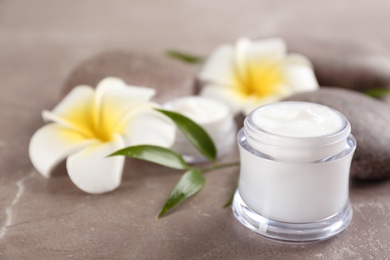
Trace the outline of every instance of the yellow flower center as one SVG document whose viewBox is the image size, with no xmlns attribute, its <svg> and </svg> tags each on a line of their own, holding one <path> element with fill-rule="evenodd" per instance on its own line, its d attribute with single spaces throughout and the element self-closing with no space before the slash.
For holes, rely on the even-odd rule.
<svg viewBox="0 0 390 260">
<path fill-rule="evenodd" d="M 246 97 L 253 96 L 260 99 L 266 97 L 274 95 L 278 92 L 279 88 L 283 82 L 281 63 L 276 61 L 268 60 L 262 60 L 261 62 L 253 63 L 248 63 L 247 66 L 248 66 L 245 72 L 245 78 L 240 79 L 240 83 L 237 88 L 240 93 Z"/>
<path fill-rule="evenodd" d="M 100 129 L 100 128 L 95 126 L 92 130 L 90 135 L 89 138 L 93 139 L 97 139 L 101 141 L 102 142 L 108 142 L 112 140 L 113 140 L 114 134 L 115 133 L 111 133 L 113 132 L 108 130 L 110 129 L 104 128 L 104 127 Z"/>
<path fill-rule="evenodd" d="M 80 106 L 74 106 L 72 110 L 66 115 L 66 119 L 87 139 L 96 139 L 102 142 L 108 142 L 113 140 L 115 134 L 119 134 L 123 133 L 124 127 L 122 124 L 118 124 L 118 118 L 113 115 L 117 114 L 114 106 L 108 107 L 100 111 L 92 106 L 87 107 L 87 104 L 80 104 Z"/>
</svg>

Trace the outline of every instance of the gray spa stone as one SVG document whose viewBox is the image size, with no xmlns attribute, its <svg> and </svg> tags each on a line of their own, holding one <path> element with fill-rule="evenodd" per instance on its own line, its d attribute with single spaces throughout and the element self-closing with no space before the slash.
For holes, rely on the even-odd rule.
<svg viewBox="0 0 390 260">
<path fill-rule="evenodd" d="M 369 89 L 378 88 L 390 88 L 390 59 L 387 55 L 389 50 L 379 42 L 373 42 L 368 40 L 362 41 L 356 41 L 330 37 L 326 38 L 306 37 L 298 37 L 294 34 L 285 36 L 289 52 L 298 53 L 303 54 L 311 60 L 314 68 L 315 74 L 320 86 L 334 86 L 363 92 Z"/>
<path fill-rule="evenodd" d="M 355 137 L 357 141 L 357 148 L 353 158 L 351 170 L 351 177 L 362 180 L 376 180 L 390 177 L 390 132 L 388 128 L 390 125 L 390 107 L 388 104 L 369 97 L 363 94 L 349 90 L 337 88 L 321 88 L 317 91 L 301 93 L 292 96 L 286 99 L 292 101 L 304 101 L 322 104 L 333 108 L 344 114 L 350 122 L 352 127 L 352 133 Z"/>
<path fill-rule="evenodd" d="M 128 51 L 108 51 L 92 57 L 77 65 L 65 82 L 61 95 L 63 96 L 71 90 L 75 86 L 83 84 L 89 85 L 95 87 L 100 80 L 106 77 L 118 77 L 123 79 L 127 84 L 153 88 L 157 90 L 157 94 L 155 98 L 162 103 L 174 98 L 181 96 L 189 95 L 192 91 L 193 82 L 194 68 L 176 60 L 164 56 L 164 54 L 158 55 L 154 55 Z"/>
</svg>

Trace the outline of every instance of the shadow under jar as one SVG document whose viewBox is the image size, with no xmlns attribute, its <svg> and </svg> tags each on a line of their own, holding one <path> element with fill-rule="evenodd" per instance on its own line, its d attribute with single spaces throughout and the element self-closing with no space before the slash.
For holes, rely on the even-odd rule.
<svg viewBox="0 0 390 260">
<path fill-rule="evenodd" d="M 303 102 L 278 102 L 260 107 L 250 113 L 244 122 L 244 127 L 238 132 L 238 140 L 241 162 L 239 184 L 233 203 L 233 212 L 237 219 L 248 228 L 263 236 L 282 241 L 302 243 L 320 241 L 331 237 L 343 231 L 349 224 L 352 218 L 352 210 L 349 200 L 349 174 L 352 157 L 356 147 L 356 142 L 351 133 L 351 126 L 347 119 L 342 114 L 335 110 L 318 104 Z"/>
</svg>

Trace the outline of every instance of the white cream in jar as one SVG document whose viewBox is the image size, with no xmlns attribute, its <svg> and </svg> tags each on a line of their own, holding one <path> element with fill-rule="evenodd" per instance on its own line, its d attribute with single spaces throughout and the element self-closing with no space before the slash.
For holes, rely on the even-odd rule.
<svg viewBox="0 0 390 260">
<path fill-rule="evenodd" d="M 166 109 L 180 113 L 194 121 L 204 129 L 210 136 L 213 140 L 217 149 L 217 156 L 219 157 L 230 152 L 236 141 L 236 128 L 233 116 L 228 106 L 218 100 L 197 96 L 187 96 L 169 102 L 164 105 Z M 172 149 L 183 155 L 184 159 L 188 162 L 199 162 L 206 161 L 205 157 L 198 152 L 178 130 Z"/>
<path fill-rule="evenodd" d="M 301 242 L 321 240 L 341 232 L 351 221 L 352 213 L 348 198 L 349 172 L 352 156 L 356 146 L 355 140 L 350 133 L 351 129 L 349 122 L 342 114 L 328 107 L 316 104 L 304 102 L 278 102 L 261 107 L 253 111 L 245 120 L 244 127 L 238 134 L 238 139 L 241 163 L 239 185 L 233 204 L 233 209 L 236 216 L 243 224 L 258 233 L 276 239 Z"/>
</svg>

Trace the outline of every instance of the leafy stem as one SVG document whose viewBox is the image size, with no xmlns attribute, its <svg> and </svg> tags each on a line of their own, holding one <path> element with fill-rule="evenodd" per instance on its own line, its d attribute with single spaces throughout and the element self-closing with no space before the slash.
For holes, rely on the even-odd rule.
<svg viewBox="0 0 390 260">
<path fill-rule="evenodd" d="M 211 137 L 203 128 L 193 121 L 181 114 L 171 111 L 160 109 L 154 109 L 172 120 L 194 148 L 198 150 L 208 160 L 211 165 L 203 168 L 193 167 L 187 164 L 182 155 L 170 149 L 152 145 L 140 145 L 127 147 L 113 153 L 108 156 L 125 156 L 150 162 L 174 169 L 180 169 L 185 171 L 175 186 L 156 218 L 161 218 L 171 209 L 200 191 L 204 187 L 206 180 L 204 173 L 224 168 L 239 166 L 239 161 L 216 164 L 217 152 L 216 147 Z M 229 205 L 230 199 L 225 205 Z"/>
<path fill-rule="evenodd" d="M 205 173 L 219 169 L 231 167 L 238 166 L 240 165 L 240 161 L 236 161 L 232 162 L 224 163 L 220 164 L 216 164 L 206 168 L 201 169 L 203 174 L 204 173 Z"/>
<path fill-rule="evenodd" d="M 203 175 L 204 173 L 212 171 L 223 168 L 234 167 L 239 165 L 239 162 L 229 162 L 231 163 L 215 164 L 207 168 L 199 169 L 201 168 L 192 168 L 185 172 L 176 185 L 172 191 L 168 199 L 163 207 L 159 213 L 157 217 L 158 219 L 162 217 L 172 208 L 185 200 L 195 194 L 202 189 L 205 184 L 206 179 Z M 224 208 L 231 204 L 232 197 L 224 204 Z"/>
<path fill-rule="evenodd" d="M 193 64 L 198 64 L 203 62 L 204 58 L 197 55 L 191 54 L 176 50 L 167 50 L 166 53 L 167 56 L 181 61 L 186 63 Z"/>
<path fill-rule="evenodd" d="M 386 88 L 373 88 L 375 89 L 371 89 L 367 90 L 364 92 L 365 94 L 374 98 L 381 98 L 385 96 L 390 95 L 390 89 Z"/>
<path fill-rule="evenodd" d="M 200 126 L 192 120 L 185 116 L 176 112 L 160 109 L 154 109 L 163 114 L 171 119 L 191 144 L 196 149 L 211 162 L 215 162 L 217 154 L 217 150 L 215 145 L 212 139 L 206 131 Z"/>
</svg>

